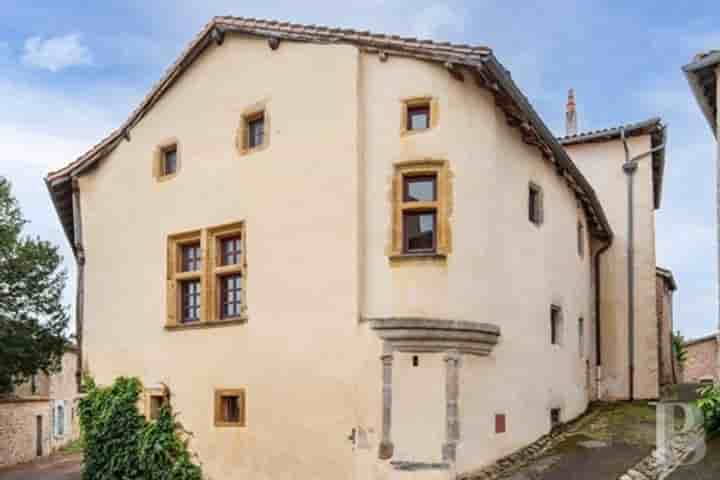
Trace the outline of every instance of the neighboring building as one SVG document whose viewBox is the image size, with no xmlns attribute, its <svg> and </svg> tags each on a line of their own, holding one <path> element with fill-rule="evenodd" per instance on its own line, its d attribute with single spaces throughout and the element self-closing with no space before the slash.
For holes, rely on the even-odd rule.
<svg viewBox="0 0 720 480">
<path fill-rule="evenodd" d="M 720 57 L 720 50 L 714 50 L 697 55 L 690 64 L 682 67 L 696 100 L 709 125 L 716 140 L 717 159 L 716 164 L 716 216 L 716 230 L 718 246 L 717 267 L 718 280 L 720 284 L 720 142 L 717 141 L 720 128 L 720 108 L 718 108 L 718 100 L 720 96 Z M 720 351 L 718 351 L 715 363 L 716 370 L 720 370 Z M 718 328 L 720 331 L 720 310 L 718 314 Z M 720 299 L 717 305 L 720 309 Z"/>
<path fill-rule="evenodd" d="M 683 381 L 687 383 L 704 383 L 720 381 L 720 371 L 717 366 L 717 359 L 720 352 L 720 334 L 716 333 L 686 342 L 687 352 L 687 358 L 684 364 L 683 373 Z"/>
<path fill-rule="evenodd" d="M 660 379 L 654 252 L 654 209 L 659 205 L 664 157 L 660 151 L 638 169 L 636 216 L 636 370 L 630 383 L 626 333 L 624 196 L 627 181 L 619 165 L 623 142 L 614 138 L 595 143 L 554 138 L 489 48 L 414 40 L 347 30 L 220 16 L 210 22 L 121 128 L 74 162 L 47 177 L 48 188 L 78 262 L 78 326 L 84 368 L 102 385 L 121 375 L 138 376 L 148 387 L 145 408 L 149 417 L 168 396 L 183 425 L 194 434 L 190 443 L 210 478 L 444 478 L 483 466 L 537 439 L 558 423 L 578 417 L 594 398 L 629 398 L 632 383 L 636 398 L 657 398 Z M 659 145 L 665 132 L 659 121 L 625 129 L 634 153 Z"/>
<path fill-rule="evenodd" d="M 629 399 L 650 399 L 659 397 L 660 369 L 656 288 L 655 212 L 661 204 L 665 152 L 666 128 L 658 118 L 635 124 L 566 136 L 559 140 L 596 191 L 615 233 L 612 243 L 607 250 L 598 253 L 600 265 L 600 298 L 599 337 L 601 347 L 598 351 L 597 364 L 599 368 L 599 397 L 612 400 Z M 626 168 L 629 159 L 649 152 L 654 152 L 638 162 L 635 171 Z M 627 175 L 631 172 L 633 181 L 633 206 L 629 204 Z M 631 239 L 628 219 L 632 216 L 634 226 Z M 633 304 L 630 303 L 630 284 L 634 287 Z M 634 268 L 630 269 L 627 264 L 632 255 Z M 630 157 L 626 158 L 625 141 Z"/>
<path fill-rule="evenodd" d="M 660 376 L 660 386 L 672 385 L 681 382 L 681 376 L 674 352 L 672 339 L 674 330 L 673 309 L 673 295 L 677 288 L 677 284 L 671 271 L 665 268 L 657 267 L 656 274 L 656 288 L 658 327 L 658 352 Z"/>
<path fill-rule="evenodd" d="M 77 386 L 75 373 L 77 368 L 77 354 L 73 348 L 63 356 L 61 370 L 53 375 L 38 374 L 30 381 L 17 387 L 14 393 L 0 398 L 0 467 L 29 461 L 39 456 L 45 456 L 79 437 L 78 419 L 76 410 Z"/>
</svg>

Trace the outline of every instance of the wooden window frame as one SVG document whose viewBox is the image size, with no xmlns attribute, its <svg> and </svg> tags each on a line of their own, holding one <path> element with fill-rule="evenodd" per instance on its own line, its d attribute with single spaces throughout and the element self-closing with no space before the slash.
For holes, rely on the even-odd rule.
<svg viewBox="0 0 720 480">
<path fill-rule="evenodd" d="M 214 395 L 214 427 L 246 427 L 247 408 L 246 393 L 245 388 L 235 389 L 216 389 Z M 222 416 L 222 397 L 237 397 L 239 402 L 239 418 L 238 422 L 229 422 L 224 420 Z"/>
<path fill-rule="evenodd" d="M 268 147 L 270 140 L 270 116 L 267 106 L 267 102 L 263 101 L 255 104 L 247 108 L 242 112 L 240 122 L 236 134 L 236 149 L 240 155 L 245 155 L 263 150 Z M 262 143 L 251 147 L 249 144 L 249 124 L 260 117 L 263 117 L 263 139 Z"/>
<path fill-rule="evenodd" d="M 400 131 L 401 135 L 411 135 L 429 131 L 435 128 L 438 124 L 438 103 L 437 99 L 431 96 L 418 96 L 416 97 L 410 97 L 401 100 L 401 126 Z M 409 120 L 410 109 L 427 106 L 429 116 L 428 123 L 428 127 L 424 129 L 410 129 Z"/>
<path fill-rule="evenodd" d="M 164 140 L 156 146 L 153 152 L 152 170 L 153 176 L 157 182 L 163 182 L 176 177 L 180 171 L 182 163 L 181 158 L 181 145 L 177 138 L 173 137 Z M 173 173 L 165 174 L 165 155 L 170 150 L 175 150 L 176 154 L 176 161 L 175 170 Z"/>
<path fill-rule="evenodd" d="M 395 163 L 392 185 L 392 200 L 391 239 L 388 257 L 392 260 L 420 257 L 426 257 L 445 258 L 451 250 L 449 217 L 451 213 L 450 199 L 451 195 L 450 173 L 447 160 L 440 160 L 427 159 L 415 161 Z M 406 248 L 405 223 L 405 213 L 422 213 L 424 212 L 435 212 L 435 246 L 433 250 L 412 251 L 408 252 Z M 406 179 L 416 177 L 435 177 L 435 201 L 407 201 L 405 195 Z"/>
<path fill-rule="evenodd" d="M 544 222 L 544 207 L 543 190 L 537 183 L 529 182 L 528 187 L 527 204 L 528 220 L 533 224 L 540 227 Z M 533 203 L 533 196 L 535 200 Z"/>
<path fill-rule="evenodd" d="M 219 326 L 247 322 L 247 277 L 246 234 L 245 223 L 241 221 L 217 226 L 169 235 L 167 241 L 167 300 L 166 329 L 176 329 Z M 242 277 L 241 304 L 241 315 L 221 318 L 221 292 L 220 283 L 223 276 L 238 274 Z M 182 299 L 181 282 L 200 279 L 200 321 L 182 323 Z M 239 236 L 241 252 L 239 264 L 222 265 L 222 251 L 220 243 L 223 238 Z M 200 270 L 189 272 L 182 271 L 182 247 L 200 242 L 201 266 Z"/>
</svg>

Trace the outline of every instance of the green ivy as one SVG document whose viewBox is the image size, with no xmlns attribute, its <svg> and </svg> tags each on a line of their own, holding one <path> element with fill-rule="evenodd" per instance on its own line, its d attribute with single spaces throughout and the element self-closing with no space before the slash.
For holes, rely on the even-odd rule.
<svg viewBox="0 0 720 480">
<path fill-rule="evenodd" d="M 702 387 L 698 392 L 700 394 L 700 398 L 697 403 L 703 414 L 706 433 L 711 436 L 716 436 L 720 435 L 720 385 Z"/>
<path fill-rule="evenodd" d="M 80 402 L 79 411 L 85 449 L 83 480 L 198 480 L 202 479 L 200 467 L 193 462 L 187 447 L 186 433 L 169 408 L 162 408 L 158 420 L 147 421 L 136 408 L 143 387 L 138 379 L 120 377 L 109 387 L 99 388 L 92 379 L 87 377 L 84 384 L 86 395 Z"/>
</svg>

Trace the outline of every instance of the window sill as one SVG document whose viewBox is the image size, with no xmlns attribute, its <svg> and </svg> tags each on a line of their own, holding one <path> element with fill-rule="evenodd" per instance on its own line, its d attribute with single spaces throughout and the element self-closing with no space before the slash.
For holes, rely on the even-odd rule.
<svg viewBox="0 0 720 480">
<path fill-rule="evenodd" d="M 165 325 L 165 330 L 169 331 L 203 329 L 238 325 L 244 324 L 248 321 L 247 317 L 237 317 L 235 318 L 202 322 L 196 322 L 184 324 Z"/>
<path fill-rule="evenodd" d="M 172 180 L 173 179 L 178 176 L 178 172 L 177 171 L 174 173 L 159 175 L 155 177 L 157 182 L 160 183 Z"/>
<path fill-rule="evenodd" d="M 251 147 L 245 147 L 241 149 L 240 148 L 239 154 L 242 156 L 250 155 L 254 153 L 260 152 L 266 149 L 267 149 L 268 145 L 267 143 L 263 143 L 263 144 L 257 146 Z"/>
<path fill-rule="evenodd" d="M 442 260 L 447 260 L 447 254 L 439 252 L 415 252 L 413 253 L 407 253 L 393 254 L 388 257 L 392 261 L 401 261 L 415 259 Z"/>
<path fill-rule="evenodd" d="M 223 422 L 217 421 L 213 423 L 216 428 L 246 428 L 246 427 L 245 423 L 235 422 Z"/>
</svg>

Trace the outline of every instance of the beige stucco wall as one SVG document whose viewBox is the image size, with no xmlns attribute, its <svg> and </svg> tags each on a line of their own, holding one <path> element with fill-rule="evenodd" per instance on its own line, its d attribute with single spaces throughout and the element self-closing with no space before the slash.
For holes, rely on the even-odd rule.
<svg viewBox="0 0 720 480">
<path fill-rule="evenodd" d="M 577 165 L 593 186 L 604 208 L 615 235 L 611 246 L 601 257 L 600 263 L 601 279 L 601 304 L 600 308 L 602 353 L 600 396 L 606 399 L 627 399 L 629 395 L 627 261 L 627 178 L 621 167 L 625 159 L 622 143 L 619 139 L 601 143 L 570 145 L 567 150 Z M 647 157 L 639 162 L 639 166 L 634 176 L 635 188 L 635 363 L 635 399 L 657 398 L 659 393 L 658 348 L 656 297 L 655 225 L 651 160 Z M 632 156 L 645 152 L 651 148 L 649 135 L 629 138 L 630 151 Z"/>
<path fill-rule="evenodd" d="M 658 346 L 660 366 L 660 385 L 667 385 L 677 382 L 677 375 L 673 372 L 674 366 L 674 361 L 672 351 L 673 311 L 673 292 L 663 277 L 659 275 L 656 278 L 658 326 L 658 336 L 659 342 Z"/>
<path fill-rule="evenodd" d="M 487 95 L 471 79 L 459 83 L 441 66 L 392 57 L 385 64 L 348 46 L 312 45 L 283 42 L 275 52 L 263 41 L 228 35 L 222 47 L 210 47 L 97 170 L 79 178 L 86 261 L 85 366 L 101 385 L 121 375 L 136 375 L 147 385 L 168 384 L 178 417 L 194 435 L 190 445 L 198 454 L 208 478 L 411 478 L 376 459 L 381 423 L 381 343 L 364 318 L 407 315 L 495 323 L 503 329 L 500 343 L 490 357 L 464 357 L 461 363 L 459 471 L 483 465 L 548 433 L 550 408 L 562 407 L 564 420 L 578 416 L 587 406 L 585 360 L 579 356 L 577 317 L 585 317 L 586 356 L 592 355 L 592 296 L 590 288 L 590 247 L 581 260 L 576 251 L 576 223 L 584 216 L 572 194 L 537 150 L 524 144 Z M 180 331 L 165 331 L 165 254 L 167 234 L 242 220 L 247 223 L 248 323 L 221 328 Z M 417 261 L 390 265 L 386 256 L 390 224 L 390 179 L 394 162 L 423 158 L 447 159 L 453 175 L 452 252 L 446 262 Z M 393 432 L 398 460 L 438 461 L 445 433 L 444 412 L 445 365 L 442 354 L 420 354 L 420 367 L 412 367 L 409 355 L 397 355 L 394 368 Z M 234 135 L 243 109 L 264 100 L 272 121 L 269 147 L 242 157 L 234 150 Z M 399 136 L 400 99 L 420 95 L 437 96 L 440 120 L 434 130 L 404 137 Z M 213 388 L 247 388 L 247 428 L 213 427 Z M 171 136 L 181 141 L 181 169 L 174 179 L 159 183 L 152 176 L 152 149 Z M 527 221 L 528 181 L 543 186 L 545 219 L 540 229 Z M 563 346 L 550 346 L 550 304 L 563 307 Z M 508 433 L 496 437 L 492 426 L 496 412 L 508 415 Z M 363 434 L 355 449 L 347 438 L 354 427 Z"/>
</svg>

